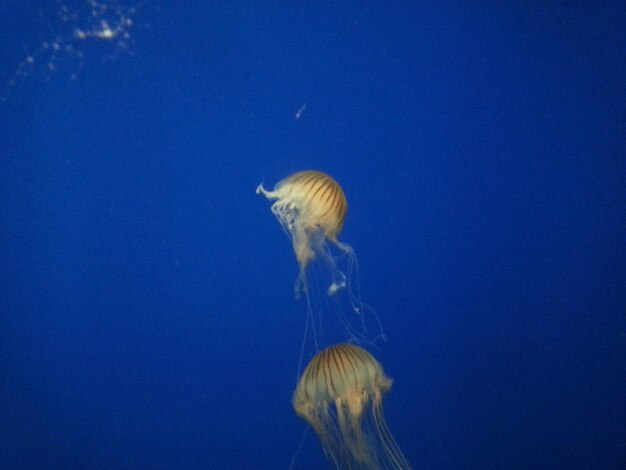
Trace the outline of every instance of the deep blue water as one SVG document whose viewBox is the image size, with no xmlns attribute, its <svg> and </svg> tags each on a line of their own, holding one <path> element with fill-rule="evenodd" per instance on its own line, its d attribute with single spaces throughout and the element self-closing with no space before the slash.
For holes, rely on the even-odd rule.
<svg viewBox="0 0 626 470">
<path fill-rule="evenodd" d="M 377 310 L 389 339 L 373 352 L 395 384 L 383 403 L 390 428 L 415 469 L 625 469 L 626 462 L 626 8 L 622 2 L 491 2 L 376 3 L 149 1 L 142 3 L 102 1 L 92 17 L 88 2 L 5 1 L 0 7 L 0 467 L 13 469 L 288 468 L 305 428 L 291 407 L 305 312 L 292 293 L 298 269 L 290 246 L 264 199 L 253 192 L 261 180 L 270 185 L 297 170 L 315 168 L 335 176 L 347 194 L 350 208 L 342 237 L 358 254 L 363 299 Z M 327 464 L 314 433 L 308 432 L 297 455 L 296 468 L 324 468 Z"/>
</svg>

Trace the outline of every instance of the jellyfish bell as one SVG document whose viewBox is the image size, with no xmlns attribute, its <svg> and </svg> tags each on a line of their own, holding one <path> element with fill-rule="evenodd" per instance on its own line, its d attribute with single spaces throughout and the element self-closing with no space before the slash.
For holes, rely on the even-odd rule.
<svg viewBox="0 0 626 470">
<path fill-rule="evenodd" d="M 331 295 L 346 286 L 346 275 L 337 268 L 333 258 L 329 253 L 326 242 L 330 242 L 351 258 L 355 255 L 350 245 L 340 242 L 337 238 L 343 227 L 347 211 L 347 201 L 341 186 L 330 176 L 319 171 L 308 170 L 298 172 L 278 182 L 272 190 L 266 190 L 261 182 L 256 191 L 270 200 L 275 200 L 271 209 L 292 240 L 293 247 L 300 270 L 296 286 L 296 295 L 307 289 L 306 270 L 310 263 L 318 257 L 322 258 L 330 268 L 332 281 L 327 291 Z"/>
<path fill-rule="evenodd" d="M 298 383 L 292 402 L 297 415 L 304 419 L 314 430 L 318 436 L 326 454 L 337 468 L 396 469 L 407 469 L 411 468 L 398 446 L 385 421 L 382 406 L 382 396 L 391 388 L 392 382 L 385 374 L 382 367 L 374 357 L 364 349 L 353 344 L 336 344 L 325 349 L 316 354 L 305 369 Z"/>
</svg>

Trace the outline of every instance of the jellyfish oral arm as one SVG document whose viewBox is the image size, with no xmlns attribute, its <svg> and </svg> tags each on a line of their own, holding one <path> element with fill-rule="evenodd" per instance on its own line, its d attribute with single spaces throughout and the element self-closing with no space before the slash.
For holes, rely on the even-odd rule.
<svg viewBox="0 0 626 470">
<path fill-rule="evenodd" d="M 332 296 L 336 294 L 339 291 L 346 287 L 346 286 L 345 275 L 343 279 L 338 283 L 339 282 L 334 282 L 328 287 L 327 291 L 327 295 Z"/>
<path fill-rule="evenodd" d="M 278 194 L 274 191 L 269 191 L 264 188 L 263 183 L 260 183 L 256 189 L 256 194 L 263 194 L 266 198 L 271 200 L 279 198 Z"/>
</svg>

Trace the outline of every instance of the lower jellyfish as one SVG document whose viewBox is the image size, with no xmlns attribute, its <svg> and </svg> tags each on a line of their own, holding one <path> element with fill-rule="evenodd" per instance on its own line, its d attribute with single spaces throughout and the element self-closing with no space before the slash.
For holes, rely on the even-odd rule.
<svg viewBox="0 0 626 470">
<path fill-rule="evenodd" d="M 293 397 L 293 405 L 297 414 L 311 425 L 318 436 L 326 454 L 337 468 L 388 469 L 411 469 L 410 465 L 402 453 L 386 424 L 382 407 L 382 395 L 391 388 L 392 382 L 385 374 L 381 366 L 373 356 L 361 347 L 351 344 L 337 344 L 323 350 L 314 356 L 302 374 Z"/>
</svg>

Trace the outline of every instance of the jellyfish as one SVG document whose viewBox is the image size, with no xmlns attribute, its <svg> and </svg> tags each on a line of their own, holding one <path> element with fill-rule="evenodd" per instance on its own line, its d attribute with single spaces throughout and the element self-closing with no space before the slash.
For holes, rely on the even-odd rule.
<svg viewBox="0 0 626 470">
<path fill-rule="evenodd" d="M 394 469 L 411 469 L 410 465 L 400 450 L 385 421 L 382 406 L 382 395 L 391 388 L 392 382 L 385 374 L 381 366 L 373 356 L 364 349 L 353 344 L 337 344 L 324 349 L 314 356 L 302 374 L 293 397 L 292 404 L 298 416 L 302 418 L 313 428 L 320 440 L 327 456 L 337 468 Z"/>
<path fill-rule="evenodd" d="M 337 237 L 342 231 L 347 211 L 347 200 L 341 187 L 334 179 L 322 172 L 309 170 L 298 172 L 278 182 L 271 191 L 265 189 L 262 183 L 256 189 L 257 194 L 261 193 L 270 200 L 276 200 L 270 208 L 292 240 L 293 247 L 300 270 L 295 288 L 296 296 L 307 289 L 306 271 L 309 264 L 318 257 L 322 258 L 329 268 L 332 281 L 327 291 L 330 296 L 346 286 L 346 275 L 338 269 L 326 245 L 327 241 L 332 243 L 350 258 L 354 260 L 354 252 L 348 244 L 340 242 Z"/>
<path fill-rule="evenodd" d="M 278 182 L 272 190 L 267 190 L 261 183 L 255 191 L 274 201 L 270 208 L 291 240 L 299 267 L 299 272 L 295 285 L 295 298 L 300 298 L 303 292 L 306 299 L 307 317 L 302 344 L 298 374 L 301 368 L 310 326 L 315 352 L 319 351 L 324 336 L 335 336 L 327 345 L 339 341 L 346 341 L 359 343 L 386 339 L 378 315 L 370 306 L 361 301 L 356 256 L 351 246 L 337 239 L 343 228 L 347 212 L 347 201 L 341 186 L 330 176 L 319 171 L 308 170 L 298 172 Z M 320 281 L 318 277 L 308 275 L 310 265 L 318 259 L 323 261 L 327 274 L 318 269 L 312 271 L 329 279 L 330 285 L 323 291 L 319 289 Z M 324 312 L 332 313 L 331 318 L 338 320 L 339 328 L 330 328 Z M 357 315 L 346 315 L 345 311 L 351 311 Z M 335 295 L 343 291 L 345 295 Z M 329 302 L 328 297 L 334 298 Z"/>
</svg>

